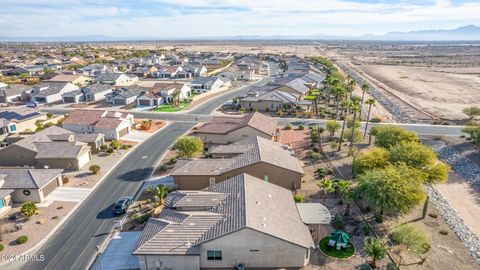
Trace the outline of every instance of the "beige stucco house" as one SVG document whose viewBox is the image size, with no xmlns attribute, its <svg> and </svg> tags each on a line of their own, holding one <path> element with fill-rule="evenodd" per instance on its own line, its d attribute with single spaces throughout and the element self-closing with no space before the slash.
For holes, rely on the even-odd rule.
<svg viewBox="0 0 480 270">
<path fill-rule="evenodd" d="M 0 166 L 31 166 L 55 168 L 74 170 L 78 170 L 90 161 L 90 147 L 84 142 L 75 141 L 75 136 L 72 136 L 73 132 L 61 128 L 56 126 L 52 126 L 42 131 L 27 137 L 0 150 Z"/>
<path fill-rule="evenodd" d="M 180 189 L 193 190 L 198 190 L 240 174 L 245 173 L 275 184 L 285 188 L 295 190 L 301 187 L 301 182 L 304 172 L 302 167 L 299 161 L 289 149 L 285 146 L 259 136 L 228 145 L 221 145 L 213 147 L 209 150 L 209 154 L 212 158 L 189 160 L 178 160 L 174 168 L 171 173 L 175 186 Z"/>
<path fill-rule="evenodd" d="M 257 136 L 270 139 L 277 134 L 277 121 L 273 118 L 260 113 L 251 113 L 241 117 L 214 117 L 212 121 L 201 126 L 194 130 L 193 135 L 200 137 L 207 144 L 227 144 L 240 141 L 248 138 L 252 138 Z"/>
<path fill-rule="evenodd" d="M 151 218 L 144 229 L 141 239 L 133 253 L 139 260 L 141 269 L 159 269 L 186 270 L 218 268 L 232 269 L 242 263 L 247 269 L 255 268 L 260 269 L 300 268 L 309 264 L 310 250 L 314 244 L 308 228 L 302 221 L 293 199 L 291 191 L 246 174 L 241 174 L 198 191 L 176 191 L 167 196 L 164 209 L 158 218 Z"/>
</svg>

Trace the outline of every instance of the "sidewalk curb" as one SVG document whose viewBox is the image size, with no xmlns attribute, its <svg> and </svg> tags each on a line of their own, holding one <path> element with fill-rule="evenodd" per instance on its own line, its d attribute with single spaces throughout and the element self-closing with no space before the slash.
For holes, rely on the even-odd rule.
<svg viewBox="0 0 480 270">
<path fill-rule="evenodd" d="M 70 211 L 51 231 L 39 242 L 26 251 L 19 256 L 29 255 L 27 254 L 33 254 L 45 244 L 55 232 L 57 232 L 60 228 L 70 217 L 83 203 L 87 199 L 88 199 L 98 186 L 98 185 L 102 183 L 119 164 L 131 153 L 140 145 L 154 136 L 158 132 L 162 130 L 171 124 L 169 121 L 163 120 L 167 123 L 160 129 L 154 132 L 151 136 L 141 143 L 137 144 L 133 147 L 113 165 L 91 189 L 87 196 L 85 197 L 73 207 Z M 0 263 L 0 268 L 11 264 L 18 261 L 8 261 L 6 262 Z"/>
</svg>

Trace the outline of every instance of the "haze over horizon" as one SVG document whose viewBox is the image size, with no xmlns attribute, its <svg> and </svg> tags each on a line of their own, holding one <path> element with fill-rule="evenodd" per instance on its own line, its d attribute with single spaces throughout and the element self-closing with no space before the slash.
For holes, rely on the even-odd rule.
<svg viewBox="0 0 480 270">
<path fill-rule="evenodd" d="M 104 0 L 81 0 L 73 2 L 58 0 L 33 1 L 29 0 L 0 0 L 0 37 L 43 37 L 102 36 L 128 38 L 139 37 L 167 38 L 245 36 L 346 36 L 381 35 L 391 32 L 404 32 L 437 29 L 454 29 L 467 25 L 480 25 L 480 2 L 469 0 L 425 0 L 421 1 L 405 0 L 388 1 L 380 0 L 337 0 L 327 1 L 305 0 L 300 2 L 292 0 L 268 0 L 262 1 L 246 0 L 242 1 L 234 0 L 186 0 L 182 1 L 166 0 L 133 1 L 121 0 L 113 2 Z"/>
</svg>

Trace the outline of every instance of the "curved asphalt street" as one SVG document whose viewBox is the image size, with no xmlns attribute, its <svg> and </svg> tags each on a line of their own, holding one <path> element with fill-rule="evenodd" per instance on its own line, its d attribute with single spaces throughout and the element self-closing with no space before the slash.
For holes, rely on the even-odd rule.
<svg viewBox="0 0 480 270">
<path fill-rule="evenodd" d="M 23 262 L 15 262 L 5 267 L 9 269 L 48 270 L 87 269 L 95 259 L 96 253 L 95 247 L 103 244 L 113 231 L 114 219 L 111 209 L 116 200 L 123 196 L 133 196 L 141 186 L 143 181 L 149 177 L 158 161 L 179 136 L 185 133 L 197 123 L 208 119 L 210 114 L 227 101 L 235 97 L 242 92 L 247 90 L 249 85 L 262 85 L 267 83 L 269 76 L 256 82 L 215 97 L 197 106 L 191 111 L 186 114 L 181 115 L 170 113 L 163 114 L 147 112 L 134 112 L 135 117 L 142 117 L 177 121 L 172 123 L 132 150 L 104 180 L 81 204 L 62 226 L 34 253 L 38 256 L 43 255 L 46 259 L 42 261 L 29 262 L 23 265 L 15 265 L 14 263 L 23 264 Z M 64 113 L 72 110 L 51 108 L 45 110 L 59 113 Z"/>
</svg>

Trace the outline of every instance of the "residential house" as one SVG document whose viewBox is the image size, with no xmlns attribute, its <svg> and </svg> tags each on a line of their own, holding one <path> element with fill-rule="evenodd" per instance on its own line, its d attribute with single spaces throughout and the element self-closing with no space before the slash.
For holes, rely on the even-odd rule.
<svg viewBox="0 0 480 270">
<path fill-rule="evenodd" d="M 273 118 L 257 112 L 238 117 L 214 117 L 212 121 L 201 126 L 194 130 L 193 135 L 200 137 L 207 145 L 216 144 L 227 144 L 258 136 L 268 139 L 271 139 L 276 136 L 278 125 L 277 121 Z"/>
<path fill-rule="evenodd" d="M 241 81 L 246 81 L 253 80 L 254 78 L 254 70 L 248 69 L 244 70 L 227 70 L 220 73 L 217 75 L 221 78 L 226 78 L 232 81 L 243 80 Z"/>
<path fill-rule="evenodd" d="M 81 89 L 77 90 L 69 92 L 62 94 L 62 99 L 63 103 L 76 103 L 85 101 L 85 96 Z"/>
<path fill-rule="evenodd" d="M 257 96 L 251 95 L 240 99 L 241 107 L 245 108 L 251 111 L 270 111 L 275 112 L 281 109 L 285 111 L 290 110 L 297 110 L 310 111 L 313 102 L 305 100 L 301 100 L 301 96 L 295 93 L 277 90 L 272 90 L 265 92 L 261 93 Z"/>
<path fill-rule="evenodd" d="M 138 78 L 137 76 L 132 74 L 118 73 L 104 73 L 99 75 L 99 76 L 95 78 L 95 81 L 98 82 L 115 86 L 131 86 L 138 82 Z"/>
<path fill-rule="evenodd" d="M 156 83 L 152 88 L 147 91 L 141 93 L 137 98 L 137 106 L 157 106 L 166 103 L 173 103 L 176 93 L 178 93 L 178 97 L 175 97 L 181 100 L 188 99 L 191 93 L 191 89 L 188 85 L 180 83 L 175 82 L 173 83 Z"/>
<path fill-rule="evenodd" d="M 183 70 L 193 75 L 191 76 L 194 77 L 205 76 L 207 72 L 207 68 L 206 68 L 202 65 L 196 65 L 188 64 L 184 66 L 183 65 Z"/>
<path fill-rule="evenodd" d="M 99 133 L 104 135 L 106 140 L 118 140 L 123 136 L 131 132 L 131 128 L 134 124 L 134 120 L 133 115 L 119 112 L 96 110 L 76 110 L 68 114 L 68 116 L 62 123 L 63 128 L 76 133 Z"/>
<path fill-rule="evenodd" d="M 138 96 L 149 91 L 149 89 L 147 88 L 136 85 L 131 86 L 119 88 L 120 89 L 116 89 L 112 92 L 106 95 L 105 96 L 106 102 L 115 105 L 127 105 L 131 104 L 135 102 Z"/>
<path fill-rule="evenodd" d="M 26 130 L 30 130 L 34 131 L 36 129 L 36 125 L 37 121 L 44 121 L 48 119 L 46 114 L 33 109 L 27 108 L 19 108 L 15 109 L 0 111 L 0 138 L 3 139 L 7 134 L 12 133 L 17 133 L 22 132 Z"/>
<path fill-rule="evenodd" d="M 152 77 L 152 74 L 157 72 L 159 70 L 154 66 L 147 66 L 145 67 L 139 67 L 132 71 L 131 73 L 137 76 L 138 77 L 146 78 L 148 77 Z"/>
<path fill-rule="evenodd" d="M 152 77 L 155 78 L 166 78 L 170 79 L 175 78 L 189 78 L 192 76 L 188 73 L 184 72 L 183 68 L 180 66 L 160 66 L 157 72 L 152 73 Z"/>
<path fill-rule="evenodd" d="M 82 92 L 83 92 L 85 96 L 85 100 L 91 102 L 95 102 L 100 101 L 105 99 L 107 94 L 111 93 L 114 89 L 111 85 L 99 83 L 95 83 L 86 86 L 82 88 Z"/>
<path fill-rule="evenodd" d="M 92 64 L 87 66 L 79 68 L 75 70 L 75 73 L 91 77 L 95 77 L 108 73 L 113 73 L 117 71 L 115 66 L 112 70 L 112 68 L 104 64 Z"/>
<path fill-rule="evenodd" d="M 44 67 L 42 66 L 27 66 L 23 67 L 16 67 L 10 70 L 3 71 L 2 74 L 5 76 L 18 76 L 22 75 L 27 76 L 38 76 L 43 74 L 44 72 Z"/>
<path fill-rule="evenodd" d="M 246 173 L 286 188 L 295 190 L 301 187 L 301 182 L 304 172 L 299 161 L 286 146 L 262 137 L 257 136 L 252 138 L 229 144 L 210 147 L 208 154 L 214 158 L 194 159 L 188 159 L 178 160 L 171 173 L 176 187 L 183 189 L 199 190 L 212 184 L 220 182 L 230 177 L 244 173 Z"/>
<path fill-rule="evenodd" d="M 30 97 L 30 102 L 43 103 L 50 103 L 60 101 L 62 101 L 62 94 L 74 91 L 81 89 L 79 87 L 69 82 L 65 83 L 61 82 L 42 82 L 32 88 L 29 92 L 25 93 Z"/>
<path fill-rule="evenodd" d="M 75 138 L 71 136 L 72 132 L 56 126 L 52 126 L 35 134 L 29 136 L 0 150 L 0 166 L 31 166 L 55 168 L 73 170 L 78 170 L 90 161 L 90 148 L 86 143 L 75 140 Z"/>
<path fill-rule="evenodd" d="M 205 77 L 201 76 L 196 78 L 191 82 L 190 81 L 190 86 L 194 92 L 198 93 L 202 93 L 207 92 L 211 90 L 217 90 L 224 86 L 224 81 L 221 80 L 217 77 Z"/>
<path fill-rule="evenodd" d="M 21 203 L 30 201 L 32 202 L 39 203 L 58 187 L 63 186 L 62 177 L 62 169 L 44 169 L 22 168 L 4 168 L 0 170 L 0 194 L 4 193 L 8 193 L 10 198 L 9 199 L 3 198 L 3 203 L 0 197 L 0 211 L 2 211 L 4 207 L 9 206 L 11 202 L 16 203 Z"/>
<path fill-rule="evenodd" d="M 158 218 L 150 218 L 133 253 L 138 258 L 141 270 L 155 269 L 188 270 L 201 269 L 232 269 L 240 264 L 253 269 L 271 269 L 302 268 L 308 264 L 310 259 L 310 249 L 316 247 L 308 228 L 302 221 L 290 190 L 278 186 L 247 174 L 241 174 L 221 182 L 213 184 L 198 191 L 174 191 L 167 196 L 164 207 Z"/>
<path fill-rule="evenodd" d="M 8 85 L 4 87 L 0 88 L 0 103 L 11 103 L 18 102 L 22 100 L 22 93 L 31 89 L 31 86 L 22 84 L 15 84 L 11 85 Z"/>
<path fill-rule="evenodd" d="M 51 82 L 64 82 L 64 83 L 68 82 L 81 87 L 87 85 L 91 80 L 90 78 L 80 75 L 73 75 L 61 74 L 53 77 L 46 81 Z"/>
</svg>

